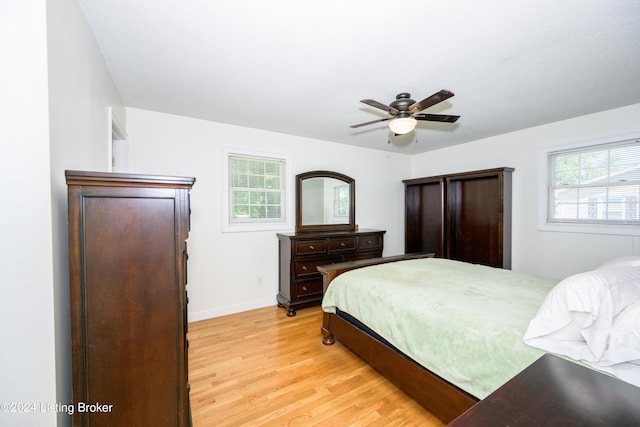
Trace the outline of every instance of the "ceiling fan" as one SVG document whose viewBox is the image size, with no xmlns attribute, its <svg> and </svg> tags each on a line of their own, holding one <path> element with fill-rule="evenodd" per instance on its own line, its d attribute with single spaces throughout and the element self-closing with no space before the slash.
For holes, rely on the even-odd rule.
<svg viewBox="0 0 640 427">
<path fill-rule="evenodd" d="M 361 102 L 389 113 L 390 117 L 379 119 L 349 126 L 352 128 L 356 128 L 367 125 L 390 120 L 389 127 L 396 135 L 406 134 L 412 131 L 415 127 L 418 120 L 423 121 L 429 121 L 453 123 L 457 121 L 460 116 L 452 115 L 430 114 L 420 112 L 455 95 L 450 91 L 444 89 L 418 102 L 412 99 L 409 93 L 401 93 L 396 96 L 396 100 L 387 105 L 371 99 L 363 99 Z"/>
</svg>

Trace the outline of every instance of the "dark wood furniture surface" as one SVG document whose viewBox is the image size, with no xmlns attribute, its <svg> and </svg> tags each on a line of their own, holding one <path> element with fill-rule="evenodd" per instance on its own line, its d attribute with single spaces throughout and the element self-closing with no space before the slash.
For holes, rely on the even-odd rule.
<svg viewBox="0 0 640 427">
<path fill-rule="evenodd" d="M 504 268 L 511 268 L 511 180 L 513 169 L 504 167 L 446 175 L 404 180 L 405 188 L 405 253 L 426 252 L 434 252 L 436 256 L 457 260 Z"/>
<path fill-rule="evenodd" d="M 72 357 L 72 395 L 74 403 L 110 405 L 107 412 L 74 411 L 73 426 L 187 426 L 190 421 L 188 389 L 187 350 L 186 240 L 189 232 L 189 191 L 196 180 L 189 178 L 94 172 L 66 171 L 68 191 L 71 331 Z"/>
<path fill-rule="evenodd" d="M 441 420 L 447 422 L 451 421 L 478 402 L 476 398 L 438 376 L 363 329 L 336 314 L 324 312 L 323 316 L 322 335 L 324 344 L 331 345 L 337 340 L 363 359 Z M 411 254 L 402 256 L 387 257 L 366 261 L 361 261 L 324 266 L 319 268 L 323 275 L 325 289 L 329 286 L 332 280 L 344 272 L 371 265 L 408 259 L 431 257 L 434 254 Z"/>
<path fill-rule="evenodd" d="M 640 426 L 640 388 L 606 375 L 550 354 L 545 354 L 530 366 L 448 425 L 454 427 L 539 426 Z"/>
<path fill-rule="evenodd" d="M 278 305 L 285 308 L 288 316 L 295 316 L 296 309 L 319 304 L 323 296 L 322 276 L 316 268 L 319 266 L 350 261 L 381 257 L 383 249 L 385 231 L 363 229 L 358 231 L 334 231 L 291 233 L 278 233 L 279 245 L 279 292 L 277 296 Z"/>
</svg>

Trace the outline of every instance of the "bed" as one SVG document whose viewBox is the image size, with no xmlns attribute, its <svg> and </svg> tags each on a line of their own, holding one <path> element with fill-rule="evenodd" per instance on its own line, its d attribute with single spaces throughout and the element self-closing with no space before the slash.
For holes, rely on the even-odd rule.
<svg viewBox="0 0 640 427">
<path fill-rule="evenodd" d="M 624 348 L 620 357 L 608 356 L 613 365 L 595 367 L 634 382 L 633 371 L 640 376 L 640 348 L 629 334 L 633 335 L 635 322 L 640 322 L 640 307 L 633 305 L 640 300 L 640 267 L 621 266 L 627 276 L 622 279 L 624 295 L 616 304 L 594 304 L 595 296 L 590 307 L 568 306 L 575 300 L 569 289 L 575 289 L 570 280 L 558 281 L 506 270 L 433 257 L 427 253 L 324 266 L 319 268 L 324 277 L 325 295 L 323 301 L 323 343 L 330 345 L 337 339 L 445 422 L 449 422 L 516 375 L 549 350 L 562 355 L 558 342 L 578 353 L 602 344 L 602 337 L 614 330 L 614 318 L 626 313 L 624 332 L 617 335 Z M 573 281 L 589 287 L 591 293 L 576 293 L 583 296 L 593 294 L 594 284 L 582 277 Z M 593 365 L 598 360 L 577 357 L 581 362 Z M 588 336 L 592 331 L 597 338 Z M 564 312 L 557 307 L 564 305 Z"/>
</svg>

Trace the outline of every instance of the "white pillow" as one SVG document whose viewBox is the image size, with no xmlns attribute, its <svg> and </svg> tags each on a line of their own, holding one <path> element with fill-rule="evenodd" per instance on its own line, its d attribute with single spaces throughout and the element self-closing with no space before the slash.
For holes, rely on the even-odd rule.
<svg viewBox="0 0 640 427">
<path fill-rule="evenodd" d="M 548 334 L 547 338 L 555 340 L 563 341 L 586 342 L 581 332 L 586 323 L 589 319 L 589 313 L 575 311 L 571 311 L 569 315 L 571 319 L 568 324 L 554 332 Z"/>
<path fill-rule="evenodd" d="M 570 276 L 556 285 L 547 296 L 535 317 L 531 321 L 524 337 L 527 344 L 549 351 L 569 356 L 575 359 L 589 361 L 599 361 L 606 350 L 610 331 L 615 317 L 628 306 L 640 300 L 640 267 L 619 267 L 591 271 Z M 584 338 L 579 343 L 565 338 L 575 336 L 576 325 L 580 326 L 580 335 Z"/>
<path fill-rule="evenodd" d="M 626 307 L 615 319 L 609 335 L 609 345 L 605 355 L 607 363 L 612 364 L 627 362 L 631 362 L 635 364 L 640 364 L 640 300 Z"/>
<path fill-rule="evenodd" d="M 622 267 L 628 266 L 631 267 L 640 267 L 640 256 L 625 256 L 610 260 L 597 267 L 597 269 L 604 269 Z"/>
</svg>

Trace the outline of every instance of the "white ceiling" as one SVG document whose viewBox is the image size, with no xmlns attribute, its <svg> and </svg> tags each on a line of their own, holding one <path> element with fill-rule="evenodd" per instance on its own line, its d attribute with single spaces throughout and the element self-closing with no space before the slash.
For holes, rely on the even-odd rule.
<svg viewBox="0 0 640 427">
<path fill-rule="evenodd" d="M 214 0 L 79 0 L 126 106 L 128 106 L 317 139 L 413 154 L 516 130 L 640 102 L 640 0 L 500 0 L 474 1 L 452 0 L 429 1 L 327 0 L 320 1 L 270 0 L 218 1 Z M 384 122 L 357 129 L 348 126 L 386 116 L 381 112 L 358 101 L 369 97 L 388 105 L 399 92 L 408 92 L 418 101 L 441 89 L 450 89 L 456 96 L 424 111 L 462 116 L 456 124 L 420 122 L 415 134 L 393 138 Z"/>
</svg>

